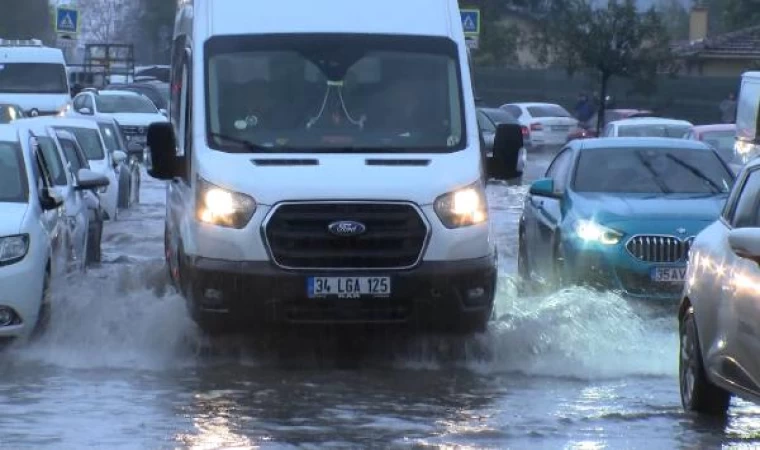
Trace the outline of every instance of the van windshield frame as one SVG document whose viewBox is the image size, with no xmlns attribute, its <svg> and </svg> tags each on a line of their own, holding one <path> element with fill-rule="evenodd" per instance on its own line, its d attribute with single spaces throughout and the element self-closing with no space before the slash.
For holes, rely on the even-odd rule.
<svg viewBox="0 0 760 450">
<path fill-rule="evenodd" d="M 45 62 L 17 62 L 0 62 L 0 93 L 5 94 L 69 94 L 68 76 L 65 65 L 61 63 Z"/>
<path fill-rule="evenodd" d="M 459 46 L 448 37 L 403 35 L 332 33 L 296 33 L 292 34 L 241 35 L 214 36 L 204 43 L 204 102 L 206 143 L 209 149 L 232 153 L 428 153 L 440 154 L 457 152 L 467 148 L 468 135 Z M 291 58 L 295 56 L 304 61 L 304 69 L 311 69 L 320 81 L 312 83 L 319 87 L 317 102 L 310 102 L 307 111 L 290 110 L 304 116 L 304 125 L 267 129 L 260 127 L 252 134 L 251 129 L 261 122 L 258 118 L 239 129 L 236 115 L 233 132 L 223 131 L 221 124 L 230 125 L 218 117 L 220 108 L 211 108 L 212 104 L 217 104 L 221 82 L 214 83 L 211 76 L 213 63 L 218 57 L 260 53 L 265 54 L 283 54 Z M 439 123 L 436 117 L 423 117 L 437 114 L 440 108 L 426 110 L 421 102 L 416 116 L 433 124 L 430 128 L 420 127 L 410 133 L 396 133 L 371 127 L 372 118 L 389 117 L 393 115 L 365 114 L 348 107 L 349 97 L 343 89 L 343 77 L 366 59 L 373 59 L 377 55 L 392 55 L 389 57 L 430 59 L 431 64 L 420 63 L 423 71 L 438 64 L 446 64 L 437 88 L 446 90 L 444 116 Z M 385 72 L 379 71 L 379 92 L 365 96 L 359 93 L 355 99 L 369 103 L 376 98 L 383 98 L 384 92 L 396 86 L 385 81 Z M 328 114 L 324 104 L 346 114 L 337 120 L 351 130 L 333 131 L 329 127 L 333 114 Z M 318 116 L 327 124 L 328 129 L 310 128 L 310 120 Z M 397 80 L 402 78 L 395 74 Z"/>
</svg>

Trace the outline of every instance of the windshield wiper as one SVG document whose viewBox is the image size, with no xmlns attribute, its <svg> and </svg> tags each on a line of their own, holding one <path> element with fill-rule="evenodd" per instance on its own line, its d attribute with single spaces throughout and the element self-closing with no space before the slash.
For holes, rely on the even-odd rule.
<svg viewBox="0 0 760 450">
<path fill-rule="evenodd" d="M 276 150 L 283 150 L 279 147 L 274 147 L 262 145 L 245 139 L 227 135 L 222 133 L 210 132 L 207 134 L 211 137 L 215 138 L 244 147 L 246 151 L 253 152 L 270 152 Z"/>
<path fill-rule="evenodd" d="M 699 178 L 707 182 L 713 189 L 715 193 L 722 193 L 723 191 L 718 184 L 707 176 L 704 172 L 688 163 L 687 163 L 671 154 L 667 154 L 666 157 L 667 157 L 676 163 L 680 165 Z"/>
<path fill-rule="evenodd" d="M 641 152 L 636 151 L 636 155 L 639 160 L 642 164 L 653 176 L 653 180 L 657 185 L 661 189 L 662 193 L 668 194 L 672 192 L 662 180 L 652 166 L 651 162 L 645 159 Z"/>
</svg>

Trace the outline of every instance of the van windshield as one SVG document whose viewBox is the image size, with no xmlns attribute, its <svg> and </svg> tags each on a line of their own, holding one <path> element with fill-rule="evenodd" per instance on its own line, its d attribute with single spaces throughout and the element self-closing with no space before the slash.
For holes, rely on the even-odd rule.
<svg viewBox="0 0 760 450">
<path fill-rule="evenodd" d="M 466 139 L 457 45 L 449 39 L 415 36 L 301 34 L 268 36 L 218 36 L 206 42 L 206 114 L 208 145 L 214 149 L 230 152 L 451 152 L 465 148 Z M 180 117 L 171 118 L 178 124 Z"/>
<path fill-rule="evenodd" d="M 0 63 L 0 93 L 20 93 L 69 94 L 67 82 L 67 74 L 64 65 L 59 63 Z"/>
</svg>

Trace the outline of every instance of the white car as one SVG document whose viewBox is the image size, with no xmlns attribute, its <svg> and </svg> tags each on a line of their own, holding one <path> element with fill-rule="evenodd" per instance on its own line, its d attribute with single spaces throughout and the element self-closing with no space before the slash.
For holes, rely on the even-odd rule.
<svg viewBox="0 0 760 450">
<path fill-rule="evenodd" d="M 691 248 L 685 286 L 679 311 L 681 349 L 680 354 L 680 381 L 682 404 L 687 411 L 720 415 L 724 415 L 729 405 L 731 395 L 735 394 L 755 402 L 760 400 L 757 382 L 760 371 L 758 356 L 760 341 L 758 326 L 760 318 L 760 218 L 757 207 L 760 200 L 760 161 L 752 160 L 743 168 L 727 200 L 721 217 L 697 235 Z"/>
<path fill-rule="evenodd" d="M 609 122 L 602 133 L 601 137 L 654 137 L 683 138 L 694 125 L 690 122 L 683 120 L 652 117 L 638 117 Z"/>
<path fill-rule="evenodd" d="M 46 165 L 43 149 L 27 127 L 14 125 L 0 125 L 0 338 L 7 339 L 29 337 L 46 323 L 50 311 L 49 288 L 52 277 L 63 273 L 68 269 L 67 222 L 63 208 L 64 202 Z M 94 188 L 103 181 L 101 177 L 90 177 L 86 173 L 80 173 L 78 189 Z"/>
<path fill-rule="evenodd" d="M 13 123 L 38 122 L 55 129 L 68 131 L 75 135 L 79 144 L 87 157 L 91 170 L 105 176 L 109 181 L 109 185 L 99 189 L 99 195 L 108 220 L 118 220 L 119 181 L 118 176 L 119 165 L 123 163 L 128 159 L 127 154 L 122 151 L 108 152 L 100 127 L 96 121 L 88 119 L 65 118 L 27 118 L 18 120 Z"/>
<path fill-rule="evenodd" d="M 548 103 L 509 103 L 499 107 L 507 111 L 517 118 L 520 124 L 528 128 L 531 147 L 558 147 L 563 145 L 568 141 L 569 135 L 578 129 L 579 122 L 566 109 L 559 105 Z"/>
<path fill-rule="evenodd" d="M 87 89 L 76 96 L 73 101 L 73 106 L 67 115 L 74 116 L 105 116 L 113 118 L 118 122 L 125 137 L 129 143 L 136 142 L 144 147 L 147 139 L 147 130 L 150 124 L 157 122 L 167 122 L 166 111 L 160 111 L 148 97 L 138 93 L 121 90 L 103 90 Z"/>
</svg>

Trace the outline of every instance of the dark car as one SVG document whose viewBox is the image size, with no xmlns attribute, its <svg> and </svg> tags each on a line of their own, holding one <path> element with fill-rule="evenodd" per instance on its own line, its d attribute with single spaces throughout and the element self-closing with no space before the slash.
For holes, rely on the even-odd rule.
<svg viewBox="0 0 760 450">
<path fill-rule="evenodd" d="M 127 84 L 109 84 L 105 90 L 123 90 L 138 93 L 146 96 L 153 102 L 158 109 L 164 112 L 168 109 L 169 93 L 169 84 L 161 81 L 146 81 Z"/>
<path fill-rule="evenodd" d="M 488 175 L 498 179 L 498 169 L 497 165 L 498 157 L 494 158 L 493 150 L 494 146 L 494 141 L 498 125 L 503 124 L 520 125 L 519 121 L 509 112 L 499 108 L 493 108 L 479 107 L 477 110 L 478 125 L 481 133 L 481 144 L 486 160 L 486 165 L 490 174 Z M 530 146 L 529 142 L 529 129 L 525 126 L 521 126 L 524 144 L 518 155 L 518 164 L 517 169 L 521 174 L 524 169 L 527 154 L 526 149 Z M 521 184 L 522 180 L 519 178 L 514 180 L 508 180 L 514 184 Z"/>
<path fill-rule="evenodd" d="M 20 106 L 14 104 L 0 103 L 0 124 L 7 124 L 11 122 L 16 119 L 26 117 L 26 116 L 23 110 Z"/>
</svg>

